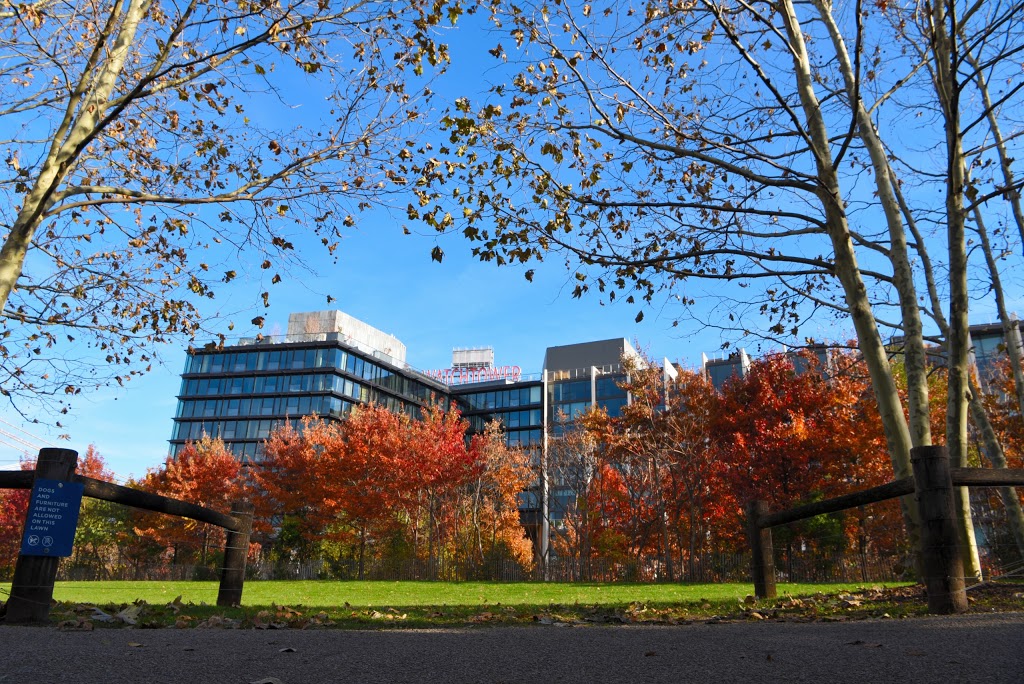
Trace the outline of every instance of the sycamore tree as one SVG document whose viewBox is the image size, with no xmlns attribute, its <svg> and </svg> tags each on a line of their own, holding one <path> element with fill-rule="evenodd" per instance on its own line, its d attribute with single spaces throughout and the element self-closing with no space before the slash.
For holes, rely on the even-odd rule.
<svg viewBox="0 0 1024 684">
<path fill-rule="evenodd" d="M 1021 90 L 1012 80 L 1001 85 L 998 103 L 974 96 L 969 54 L 983 61 L 986 74 L 1008 77 L 1020 48 L 1013 2 L 982 12 L 982 3 L 939 3 L 934 6 L 875 4 L 713 2 L 709 0 L 572 3 L 486 2 L 495 34 L 496 82 L 482 102 L 460 99 L 447 117 L 449 165 L 412 160 L 407 170 L 420 173 L 419 198 L 408 214 L 442 231 L 462 231 L 481 259 L 501 264 L 538 262 L 556 252 L 570 266 L 578 297 L 591 292 L 609 301 L 624 299 L 641 310 L 672 300 L 681 318 L 791 345 L 803 343 L 806 323 L 850 325 L 869 373 L 895 476 L 910 475 L 909 449 L 944 441 L 931 431 L 924 330 L 937 327 L 951 366 L 945 441 L 958 465 L 966 453 L 969 278 L 972 272 L 965 229 L 967 212 L 1017 190 L 997 181 L 986 189 L 965 182 L 966 165 L 997 157 L 978 132 L 987 115 L 1010 111 Z M 908 389 L 904 401 L 898 392 L 883 336 L 902 335 Z M 903 500 L 908 531 L 916 541 L 918 525 L 912 501 Z"/>
<path fill-rule="evenodd" d="M 302 264 L 289 253 L 311 234 L 331 253 L 356 213 L 402 182 L 391 170 L 386 153 L 416 126 L 430 93 L 428 72 L 447 63 L 447 48 L 435 40 L 434 27 L 457 17 L 459 9 L 440 0 L 360 1 L 342 4 L 304 0 L 124 1 L 43 0 L 0 3 L 0 138 L 4 162 L 0 172 L 0 389 L 18 409 L 29 398 L 57 403 L 100 381 L 123 382 L 152 362 L 152 343 L 194 334 L 201 324 L 200 300 L 212 297 L 218 286 L 244 275 L 268 285 Z"/>
</svg>

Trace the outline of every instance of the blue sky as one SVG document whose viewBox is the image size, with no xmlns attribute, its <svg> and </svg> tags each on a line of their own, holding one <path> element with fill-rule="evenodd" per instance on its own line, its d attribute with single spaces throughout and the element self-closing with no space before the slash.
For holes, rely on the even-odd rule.
<svg viewBox="0 0 1024 684">
<path fill-rule="evenodd" d="M 571 274 L 556 254 L 542 264 L 529 265 L 536 271 L 532 284 L 523 277 L 526 268 L 478 263 L 469 253 L 470 245 L 459 237 L 423 233 L 403 234 L 401 218 L 381 211 L 360 215 L 358 227 L 348 231 L 334 263 L 316 243 L 298 245 L 307 271 L 282 272 L 283 283 L 273 286 L 264 333 L 284 332 L 289 312 L 337 308 L 399 338 L 407 347 L 409 364 L 423 370 L 449 367 L 452 347 L 493 346 L 497 365 L 520 365 L 525 373 L 540 372 L 545 347 L 624 336 L 658 359 L 665 357 L 693 368 L 700 365 L 701 353 L 720 354 L 722 344 L 740 342 L 755 356 L 771 348 L 687 322 L 671 325 L 683 313 L 667 299 L 644 309 L 644 321 L 634 322 L 638 308 L 620 303 L 603 307 L 596 296 L 573 300 Z M 64 429 L 25 424 L 8 415 L 3 420 L 30 431 L 38 440 L 57 443 L 57 435 L 66 431 L 72 439 L 58 444 L 83 451 L 93 443 L 119 477 L 140 476 L 160 463 L 166 454 L 187 343 L 161 349 L 164 363 L 147 376 L 130 381 L 125 388 L 101 388 L 75 398 L 73 414 L 63 421 Z M 490 81 L 502 80 L 483 51 L 496 41 L 464 23 L 450 35 L 454 64 L 446 80 L 437 84 L 438 91 L 449 96 L 483 94 Z M 255 306 L 263 287 L 245 278 L 245 264 L 258 262 L 252 253 L 241 258 L 240 278 L 204 307 L 206 313 L 226 316 L 219 330 L 230 338 L 253 334 L 246 322 L 264 310 Z M 711 318 L 722 315 L 724 286 L 695 284 L 686 294 L 698 301 L 699 315 Z M 801 334 L 823 340 L 845 340 L 853 337 L 852 325 L 822 319 L 802 328 Z M 288 115 L 315 118 L 317 88 L 301 83 L 288 101 Z M 25 438 L 15 427 L 0 422 L 0 467 L 15 467 L 21 455 L 3 431 Z M 994 320 L 989 302 L 975 302 L 971 320 L 976 323 Z M 446 252 L 442 264 L 431 260 L 430 251 L 436 244 Z M 1011 306 L 1018 309 L 1022 302 L 1018 285 Z M 337 298 L 330 306 L 325 302 L 328 292 Z M 235 321 L 235 331 L 227 331 L 227 319 Z M 224 269 L 239 266 L 229 258 Z"/>
<path fill-rule="evenodd" d="M 601 306 L 596 297 L 573 300 L 569 274 L 558 256 L 528 267 L 536 270 L 532 284 L 524 278 L 525 267 L 499 267 L 478 262 L 469 254 L 470 244 L 457 236 L 436 236 L 414 225 L 410 236 L 402 232 L 403 216 L 380 211 L 360 215 L 358 227 L 348 230 L 334 263 L 315 239 L 295 240 L 307 270 L 282 271 L 283 281 L 270 287 L 271 304 L 262 333 L 284 332 L 289 312 L 337 308 L 399 338 L 407 347 L 409 364 L 422 370 L 450 367 L 452 347 L 493 346 L 497 365 L 520 365 L 525 373 L 540 373 L 545 347 L 624 336 L 658 358 L 666 357 L 696 368 L 703 353 L 718 354 L 723 341 L 736 341 L 713 332 L 671 326 L 677 312 L 669 304 L 660 309 L 645 308 L 642 323 L 634 322 L 638 309 L 627 305 Z M 10 414 L 0 426 L 0 468 L 16 467 L 23 454 L 16 436 L 39 446 L 54 444 L 83 451 L 93 443 L 121 479 L 142 475 L 166 457 L 187 343 L 161 348 L 162 365 L 120 387 L 99 388 L 75 397 L 71 416 L 60 417 L 63 429 L 48 426 L 55 418 L 40 414 L 40 424 L 27 424 Z M 485 94 L 490 81 L 498 80 L 489 57 L 479 57 L 494 41 L 485 32 L 470 28 L 467 17 L 445 37 L 452 45 L 453 65 L 445 77 L 433 87 L 448 97 Z M 256 305 L 265 285 L 251 280 L 269 274 L 247 264 L 260 263 L 252 252 L 239 259 L 228 258 L 214 268 L 238 269 L 240 278 L 218 292 L 217 300 L 201 303 L 205 315 L 223 315 L 218 329 L 231 339 L 256 333 L 247 321 L 264 310 Z M 325 92 L 312 81 L 297 83 L 284 102 L 284 116 L 304 116 L 303 125 L 311 125 L 321 108 L 316 95 Z M 249 109 L 265 115 L 273 101 L 254 99 Z M 430 251 L 436 244 L 446 252 L 442 264 L 431 260 Z M 326 302 L 328 292 L 337 298 L 331 305 Z M 226 321 L 234 321 L 235 329 L 229 332 Z"/>
<path fill-rule="evenodd" d="M 385 216 L 367 219 L 341 244 L 338 264 L 316 263 L 320 278 L 292 277 L 273 288 L 270 313 L 263 332 L 285 331 L 289 312 L 337 308 L 399 338 L 408 347 L 408 363 L 421 370 L 450 367 L 452 347 L 493 346 L 497 365 L 520 365 L 525 373 L 540 373 L 545 347 L 613 337 L 626 337 L 659 358 L 664 357 L 695 367 L 700 364 L 702 351 L 713 356 L 725 340 L 715 332 L 673 327 L 673 309 L 647 310 L 641 323 L 635 323 L 636 309 L 627 305 L 601 306 L 595 297 L 573 300 L 563 265 L 555 260 L 540 265 L 531 284 L 523 277 L 524 268 L 479 263 L 468 254 L 469 244 L 447 237 L 439 243 L 447 254 L 441 264 L 430 260 L 430 249 L 437 243 L 432 235 L 404 235 L 400 226 Z M 9 420 L 41 438 L 82 452 L 93 443 L 120 477 L 139 476 L 162 461 L 166 453 L 185 354 L 184 348 L 163 348 L 164 365 L 122 387 L 100 389 L 76 398 L 73 414 L 64 421 L 70 442 L 57 441 L 58 430 Z M 243 282 L 216 301 L 225 312 L 244 305 L 253 288 Z M 18 461 L 19 452 L 7 446 L 0 447 L 0 466 L 9 467 Z M 242 312 L 232 319 L 245 322 L 255 314 Z M 329 289 L 338 299 L 328 307 L 325 294 Z M 229 334 L 225 324 L 224 332 L 232 336 L 247 334 L 241 326 Z M 25 436 L 2 423 L 0 427 L 15 435 Z M 314 262 L 318 251 L 309 252 Z"/>
</svg>

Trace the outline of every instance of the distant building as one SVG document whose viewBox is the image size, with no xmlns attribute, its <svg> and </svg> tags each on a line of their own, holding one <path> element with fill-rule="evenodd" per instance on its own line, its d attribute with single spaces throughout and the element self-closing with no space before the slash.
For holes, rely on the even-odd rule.
<svg viewBox="0 0 1024 684">
<path fill-rule="evenodd" d="M 229 346 L 210 345 L 190 351 L 186 360 L 170 442 L 172 455 L 204 435 L 218 437 L 243 462 L 261 459 L 263 444 L 273 430 L 288 421 L 298 428 L 303 417 L 316 415 L 326 420 L 342 420 L 356 405 L 372 403 L 413 416 L 432 403 L 455 403 L 476 432 L 495 419 L 503 425 L 508 444 L 530 450 L 538 466 L 550 440 L 559 437 L 580 414 L 595 406 L 616 418 L 631 399 L 620 386 L 626 378 L 623 359 L 643 360 L 627 339 L 619 338 L 547 347 L 540 374 L 524 375 L 519 365 L 496 366 L 493 347 L 456 348 L 450 368 L 427 371 L 414 370 L 406 361 L 407 348 L 399 339 L 339 311 L 291 313 L 285 335 L 244 338 Z M 552 482 L 547 497 L 539 484 L 521 496 L 523 521 L 541 551 L 546 548 L 547 520 L 559 520 L 572 505 L 574 493 L 560 482 Z M 719 390 L 731 377 L 744 377 L 751 363 L 745 351 L 741 348 L 722 359 L 703 358 L 702 370 Z M 666 386 L 677 376 L 677 368 L 665 358 L 663 363 Z M 827 369 L 827 350 L 823 347 L 812 349 Z M 807 366 L 806 357 L 792 356 L 798 373 Z"/>
<path fill-rule="evenodd" d="M 996 323 L 971 326 L 970 331 L 972 345 L 971 350 L 972 362 L 977 369 L 979 378 L 983 385 L 987 385 L 996 374 L 998 365 L 1007 358 L 1007 346 L 1012 343 L 1019 349 L 1023 349 L 1020 330 L 1015 319 L 1009 337 L 1005 336 L 1002 324 Z"/>
<path fill-rule="evenodd" d="M 1015 317 L 1008 340 L 1001 323 L 992 323 L 972 325 L 969 329 L 971 343 L 970 354 L 970 362 L 975 368 L 983 387 L 988 385 L 997 371 L 998 365 L 1007 358 L 1007 346 L 1012 343 L 1024 352 L 1020 331 Z M 933 344 L 926 349 L 929 363 L 938 366 L 944 366 L 946 362 L 945 349 Z M 891 338 L 889 345 L 890 355 L 896 358 L 901 356 L 904 343 L 902 335 Z"/>
<path fill-rule="evenodd" d="M 750 367 L 750 360 L 744 349 L 740 349 L 730 353 L 727 357 L 718 359 L 709 358 L 706 354 L 702 354 L 702 368 L 708 379 L 716 389 L 721 390 L 729 379 L 733 377 L 745 377 Z"/>
</svg>

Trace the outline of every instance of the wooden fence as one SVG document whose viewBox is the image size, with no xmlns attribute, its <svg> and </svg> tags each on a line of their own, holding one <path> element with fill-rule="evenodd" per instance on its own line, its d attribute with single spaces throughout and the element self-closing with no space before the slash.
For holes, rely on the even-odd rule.
<svg viewBox="0 0 1024 684">
<path fill-rule="evenodd" d="M 241 602 L 253 515 L 253 505 L 246 502 L 234 502 L 229 515 L 205 507 L 75 474 L 79 454 L 74 449 L 46 448 L 39 452 L 35 471 L 0 471 L 0 488 L 17 489 L 35 489 L 36 480 L 47 480 L 82 485 L 82 495 L 150 511 L 187 518 L 221 527 L 227 530 L 224 559 L 217 602 L 217 606 L 234 606 Z M 11 592 L 4 609 L 4 619 L 9 624 L 47 622 L 59 561 L 57 556 L 19 554 L 12 582 Z M 25 521 L 24 539 L 28 531 L 31 510 Z"/>
<path fill-rule="evenodd" d="M 751 549 L 751 570 L 757 598 L 776 597 L 774 557 L 770 528 L 824 514 L 837 512 L 868 504 L 913 494 L 922 524 L 920 560 L 922 578 L 926 587 L 929 612 L 943 614 L 965 612 L 967 604 L 961 554 L 956 529 L 956 516 L 953 503 L 953 486 L 1024 486 L 1024 469 L 950 468 L 946 447 L 918 447 L 911 450 L 913 475 L 881 486 L 769 514 L 766 502 L 755 500 L 746 505 L 747 531 Z"/>
</svg>

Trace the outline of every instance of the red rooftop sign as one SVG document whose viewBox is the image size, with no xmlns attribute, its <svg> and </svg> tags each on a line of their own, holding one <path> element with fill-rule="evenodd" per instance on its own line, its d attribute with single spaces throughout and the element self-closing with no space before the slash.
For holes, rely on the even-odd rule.
<svg viewBox="0 0 1024 684">
<path fill-rule="evenodd" d="M 516 382 L 521 379 L 522 372 L 519 366 L 506 366 L 496 367 L 452 368 L 424 371 L 424 375 L 438 380 L 447 385 L 453 385 L 488 382 L 503 380 Z"/>
</svg>

